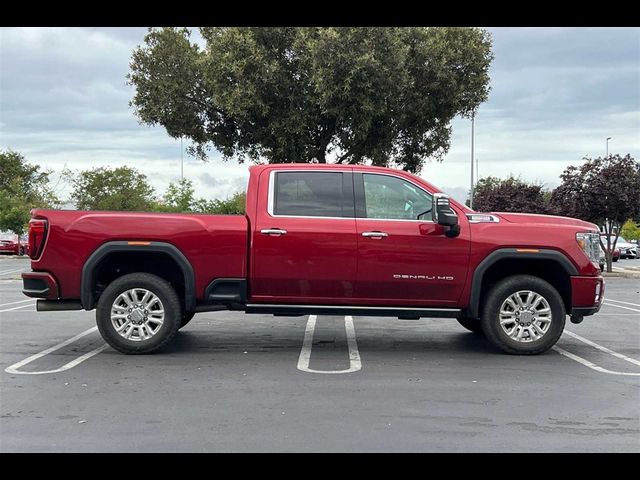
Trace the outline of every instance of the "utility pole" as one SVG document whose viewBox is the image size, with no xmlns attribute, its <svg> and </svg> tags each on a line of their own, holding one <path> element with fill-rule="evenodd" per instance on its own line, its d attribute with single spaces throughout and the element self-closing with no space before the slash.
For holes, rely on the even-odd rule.
<svg viewBox="0 0 640 480">
<path fill-rule="evenodd" d="M 607 158 L 609 154 L 608 145 L 609 140 L 613 138 L 611 137 L 607 137 L 606 140 L 606 156 Z"/>
<path fill-rule="evenodd" d="M 183 170 L 183 138 L 181 135 L 181 181 L 185 180 L 184 179 Z"/>
<path fill-rule="evenodd" d="M 472 114 L 471 125 L 471 164 L 470 187 L 470 193 L 469 208 L 473 208 L 474 184 L 474 128 L 475 110 Z"/>
</svg>

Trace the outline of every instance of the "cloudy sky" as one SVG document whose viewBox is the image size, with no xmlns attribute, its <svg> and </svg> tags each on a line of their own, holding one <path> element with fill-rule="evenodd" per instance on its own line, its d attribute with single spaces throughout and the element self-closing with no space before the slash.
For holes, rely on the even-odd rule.
<svg viewBox="0 0 640 480">
<path fill-rule="evenodd" d="M 605 155 L 605 138 L 610 136 L 609 151 L 640 158 L 640 28 L 488 28 L 493 35 L 495 59 L 491 69 L 492 90 L 488 101 L 481 106 L 475 120 L 475 142 L 480 174 L 504 177 L 511 173 L 529 181 L 541 182 L 551 189 L 559 183 L 559 175 L 568 164 L 580 164 L 582 157 Z M 133 48 L 142 43 L 146 28 L 4 28 L 0 29 L 0 149 L 10 148 L 25 155 L 28 161 L 52 170 L 55 184 L 64 166 L 76 170 L 105 166 L 129 165 L 146 174 L 159 194 L 169 183 L 180 178 L 181 142 L 170 138 L 161 127 L 148 127 L 139 124 L 128 104 L 133 95 L 133 88 L 127 85 L 125 77 Z M 441 164 L 427 161 L 420 175 L 463 201 L 469 188 L 471 128 L 469 119 L 456 119 L 453 123 L 451 149 Z M 195 182 L 197 196 L 223 198 L 246 187 L 247 167 L 233 162 L 223 162 L 215 154 L 207 164 L 184 154 L 184 175 Z M 57 182 L 58 193 L 63 197 L 69 194 L 69 187 Z"/>
</svg>

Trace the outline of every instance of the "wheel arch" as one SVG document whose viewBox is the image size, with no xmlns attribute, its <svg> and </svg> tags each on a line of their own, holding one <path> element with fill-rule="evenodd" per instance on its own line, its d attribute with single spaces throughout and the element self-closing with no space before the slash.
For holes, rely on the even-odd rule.
<svg viewBox="0 0 640 480">
<path fill-rule="evenodd" d="M 170 264 L 181 281 L 182 293 L 185 311 L 194 311 L 196 306 L 195 289 L 195 278 L 193 268 L 189 261 L 181 251 L 175 246 L 166 242 L 111 241 L 101 245 L 91 254 L 83 266 L 81 277 L 81 305 L 86 310 L 94 309 L 98 301 L 94 291 L 100 270 L 110 258 L 117 258 L 122 255 L 143 254 L 147 257 L 151 255 L 164 261 L 166 266 Z M 143 268 L 139 271 L 163 275 L 155 268 L 149 267 Z"/>
<path fill-rule="evenodd" d="M 558 291 L 563 299 L 568 312 L 571 306 L 571 282 L 569 276 L 578 275 L 578 270 L 564 254 L 556 250 L 544 249 L 532 249 L 502 248 L 494 251 L 485 258 L 478 266 L 473 273 L 469 305 L 465 312 L 465 316 L 476 318 L 480 317 L 482 300 L 491 286 L 501 279 L 516 274 L 527 274 L 537 276 L 551 283 Z M 558 272 L 563 272 L 563 275 L 558 275 Z"/>
</svg>

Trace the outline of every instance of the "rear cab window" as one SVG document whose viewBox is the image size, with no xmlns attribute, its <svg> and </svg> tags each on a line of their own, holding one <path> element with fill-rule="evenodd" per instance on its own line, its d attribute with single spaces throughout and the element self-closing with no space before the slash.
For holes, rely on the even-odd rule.
<svg viewBox="0 0 640 480">
<path fill-rule="evenodd" d="M 273 186 L 273 200 L 269 213 L 275 216 L 328 217 L 354 217 L 353 194 L 351 172 L 328 172 L 312 171 L 298 172 L 276 171 Z"/>
</svg>

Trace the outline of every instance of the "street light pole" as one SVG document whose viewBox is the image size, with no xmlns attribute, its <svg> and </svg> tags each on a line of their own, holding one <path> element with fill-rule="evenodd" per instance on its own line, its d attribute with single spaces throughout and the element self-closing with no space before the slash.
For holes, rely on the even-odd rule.
<svg viewBox="0 0 640 480">
<path fill-rule="evenodd" d="M 184 179 L 183 170 L 183 138 L 181 135 L 181 181 L 185 180 Z"/>
<path fill-rule="evenodd" d="M 607 158 L 609 154 L 608 145 L 609 140 L 613 138 L 611 137 L 607 137 L 606 140 L 606 156 Z"/>
<path fill-rule="evenodd" d="M 470 193 L 469 208 L 473 208 L 474 184 L 474 128 L 475 110 L 472 114 L 471 125 L 471 164 L 470 187 Z"/>
</svg>

